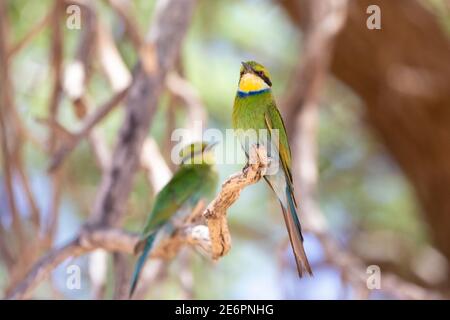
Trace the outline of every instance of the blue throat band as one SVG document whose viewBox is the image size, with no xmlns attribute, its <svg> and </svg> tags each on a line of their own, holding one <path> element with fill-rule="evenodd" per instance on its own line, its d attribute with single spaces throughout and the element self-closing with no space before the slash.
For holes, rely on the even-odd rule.
<svg viewBox="0 0 450 320">
<path fill-rule="evenodd" d="M 238 89 L 238 96 L 241 97 L 245 97 L 259 94 L 267 92 L 271 89 L 270 88 L 266 88 L 261 90 L 255 91 L 251 91 L 247 92 L 239 91 Z"/>
</svg>

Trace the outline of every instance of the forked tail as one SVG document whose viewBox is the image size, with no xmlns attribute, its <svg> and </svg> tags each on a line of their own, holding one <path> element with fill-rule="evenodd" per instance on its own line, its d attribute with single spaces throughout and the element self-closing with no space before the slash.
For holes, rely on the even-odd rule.
<svg viewBox="0 0 450 320">
<path fill-rule="evenodd" d="M 296 206 L 290 189 L 287 185 L 286 187 L 286 195 L 288 202 L 286 209 L 282 202 L 281 205 L 292 248 L 293 249 L 298 271 L 300 277 L 302 277 L 305 270 L 311 277 L 313 274 L 304 249 L 302 232 L 300 222 L 298 218 Z"/>
</svg>

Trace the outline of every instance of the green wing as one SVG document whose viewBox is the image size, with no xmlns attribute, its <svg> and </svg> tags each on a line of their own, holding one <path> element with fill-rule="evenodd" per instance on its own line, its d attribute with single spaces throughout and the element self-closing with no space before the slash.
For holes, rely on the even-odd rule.
<svg viewBox="0 0 450 320">
<path fill-rule="evenodd" d="M 268 107 L 265 113 L 265 119 L 266 125 L 268 129 L 271 134 L 273 129 L 278 129 L 279 139 L 279 149 L 280 161 L 286 176 L 286 180 L 292 195 L 295 205 L 297 205 L 296 201 L 293 195 L 293 181 L 291 169 L 291 152 L 284 123 L 280 113 L 273 100 Z"/>
<path fill-rule="evenodd" d="M 201 187 L 202 179 L 200 171 L 193 166 L 182 166 L 175 174 L 165 187 L 159 192 L 155 200 L 155 203 L 142 234 L 144 238 L 153 231 L 169 220 L 188 200 L 198 192 Z"/>
</svg>

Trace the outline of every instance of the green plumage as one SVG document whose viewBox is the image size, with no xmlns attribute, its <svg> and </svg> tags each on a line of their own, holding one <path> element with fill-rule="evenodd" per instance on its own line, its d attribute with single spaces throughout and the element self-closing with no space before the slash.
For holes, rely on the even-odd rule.
<svg viewBox="0 0 450 320">
<path fill-rule="evenodd" d="M 233 126 L 236 129 L 240 129 L 247 130 L 251 129 L 258 130 L 263 129 L 267 130 L 278 129 L 279 137 L 280 154 L 288 169 L 290 176 L 291 160 L 291 153 L 284 124 L 281 116 L 276 106 L 271 90 L 267 90 L 260 93 L 244 96 L 236 95 L 232 116 Z"/>
<path fill-rule="evenodd" d="M 200 198 L 208 198 L 213 195 L 217 184 L 217 174 L 210 164 L 192 164 L 190 165 L 182 165 L 178 171 L 174 175 L 168 184 L 160 191 L 156 197 L 154 206 L 148 218 L 144 229 L 142 233 L 144 238 L 165 223 L 179 210 L 185 205 L 194 205 L 198 202 Z"/>
<path fill-rule="evenodd" d="M 218 181 L 218 175 L 215 169 L 212 152 L 209 146 L 197 143 L 189 146 L 182 151 L 181 157 L 188 160 L 193 160 L 192 164 L 188 163 L 182 164 L 179 169 L 161 191 L 157 194 L 153 208 L 142 231 L 141 240 L 136 246 L 135 252 L 143 251 L 138 260 L 131 283 L 130 296 L 132 295 L 136 287 L 139 277 L 141 271 L 158 235 L 165 230 L 169 236 L 172 229 L 171 221 L 174 216 L 181 213 L 187 213 L 191 209 L 202 199 L 207 199 L 214 195 Z"/>
<path fill-rule="evenodd" d="M 233 126 L 235 130 L 256 130 L 258 141 L 253 142 L 265 146 L 268 152 L 268 156 L 278 162 L 279 169 L 275 174 L 267 175 L 264 178 L 275 193 L 279 199 L 297 264 L 297 267 L 300 277 L 305 269 L 310 275 L 312 272 L 303 247 L 303 238 L 300 224 L 297 212 L 297 205 L 294 194 L 293 182 L 291 170 L 291 152 L 283 120 L 277 107 L 270 88 L 272 84 L 267 71 L 263 66 L 255 62 L 251 61 L 242 64 L 241 73 L 241 81 L 244 75 L 249 73 L 264 80 L 265 85 L 260 89 L 253 91 L 238 91 L 234 104 L 232 118 Z M 278 133 L 278 142 L 276 149 L 257 131 L 262 129 L 273 135 L 275 129 Z M 242 137 L 242 133 L 238 133 L 242 146 L 248 156 L 250 144 L 244 142 L 245 138 Z"/>
</svg>

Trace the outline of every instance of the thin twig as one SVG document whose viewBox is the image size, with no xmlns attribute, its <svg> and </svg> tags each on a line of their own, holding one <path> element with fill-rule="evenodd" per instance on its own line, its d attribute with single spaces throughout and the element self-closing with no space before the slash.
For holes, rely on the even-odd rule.
<svg viewBox="0 0 450 320">
<path fill-rule="evenodd" d="M 63 91 L 62 89 L 63 69 L 63 32 L 61 22 L 64 7 L 63 2 L 58 0 L 54 2 L 51 16 L 52 36 L 51 49 L 50 53 L 53 75 L 52 91 L 49 104 L 49 121 L 53 124 L 57 122 L 60 103 Z M 49 247 L 51 246 L 58 222 L 62 192 L 61 191 L 61 171 L 54 171 L 51 176 L 52 186 L 51 203 L 46 226 L 44 243 Z M 58 141 L 58 136 L 54 126 L 49 126 L 49 150 L 52 154 L 57 147 Z"/>
<path fill-rule="evenodd" d="M 31 27 L 29 32 L 20 40 L 11 47 L 8 53 L 8 60 L 12 58 L 15 55 L 27 45 L 49 24 L 50 20 L 51 14 L 48 14 L 45 16 L 38 22 L 32 27 Z"/>
<path fill-rule="evenodd" d="M 12 220 L 12 226 L 19 245 L 19 252 L 25 247 L 25 236 L 23 230 L 21 218 L 16 202 L 13 186 L 13 167 L 11 162 L 11 158 L 13 153 L 13 149 L 20 145 L 21 136 L 19 128 L 18 117 L 14 113 L 13 97 L 12 93 L 13 91 L 10 74 L 9 65 L 7 60 L 8 38 L 8 28 L 6 6 L 5 2 L 1 2 L 0 5 L 0 84 L 0 105 L 1 109 L 0 120 L 0 135 L 3 158 L 3 173 L 5 177 L 5 184 L 8 203 Z M 15 119 L 18 121 L 10 121 Z"/>
<path fill-rule="evenodd" d="M 57 169 L 68 155 L 78 144 L 81 140 L 87 136 L 95 126 L 97 124 L 107 116 L 111 110 L 113 110 L 124 98 L 127 94 L 129 88 L 127 88 L 116 94 L 109 100 L 104 104 L 98 108 L 90 115 L 86 119 L 83 123 L 80 129 L 75 133 L 71 135 L 71 139 L 65 144 L 58 149 L 54 154 L 49 167 L 49 171 L 51 172 Z"/>
<path fill-rule="evenodd" d="M 54 3 L 51 14 L 52 36 L 51 50 L 50 53 L 51 58 L 50 62 L 53 67 L 53 79 L 52 92 L 49 105 L 49 118 L 52 123 L 57 122 L 60 101 L 62 93 L 62 72 L 63 48 L 62 29 L 60 24 L 63 11 L 63 2 L 56 0 Z M 57 139 L 56 133 L 52 127 L 50 127 L 49 150 L 53 151 L 56 147 Z"/>
<path fill-rule="evenodd" d="M 109 4 L 113 8 L 123 21 L 125 25 L 128 34 L 130 38 L 133 45 L 138 52 L 144 43 L 142 35 L 135 21 L 131 16 L 129 11 L 129 7 L 130 3 L 125 3 L 124 1 L 112 0 L 108 0 Z"/>
</svg>

